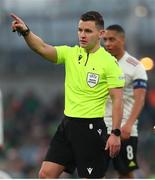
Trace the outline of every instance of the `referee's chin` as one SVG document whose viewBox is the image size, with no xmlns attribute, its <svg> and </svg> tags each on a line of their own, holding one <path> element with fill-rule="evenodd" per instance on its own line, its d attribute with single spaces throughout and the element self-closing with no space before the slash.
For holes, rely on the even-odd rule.
<svg viewBox="0 0 155 180">
<path fill-rule="evenodd" d="M 80 43 L 80 47 L 82 48 L 86 48 L 87 46 L 83 44 Z"/>
<path fill-rule="evenodd" d="M 88 45 L 87 43 L 83 43 L 80 41 L 79 43 L 80 47 L 87 49 Z"/>
</svg>

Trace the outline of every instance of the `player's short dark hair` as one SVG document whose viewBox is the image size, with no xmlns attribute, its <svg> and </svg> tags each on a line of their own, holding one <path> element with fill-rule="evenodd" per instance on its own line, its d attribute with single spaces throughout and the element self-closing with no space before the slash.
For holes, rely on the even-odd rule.
<svg viewBox="0 0 155 180">
<path fill-rule="evenodd" d="M 116 31 L 123 34 L 124 35 L 125 35 L 125 31 L 124 31 L 123 27 L 117 24 L 114 24 L 109 26 L 105 29 L 107 30 L 111 30 Z"/>
<path fill-rule="evenodd" d="M 103 17 L 99 12 L 95 11 L 89 11 L 81 15 L 80 19 L 83 21 L 95 21 L 97 27 L 98 25 L 100 28 L 104 28 L 104 22 Z"/>
</svg>

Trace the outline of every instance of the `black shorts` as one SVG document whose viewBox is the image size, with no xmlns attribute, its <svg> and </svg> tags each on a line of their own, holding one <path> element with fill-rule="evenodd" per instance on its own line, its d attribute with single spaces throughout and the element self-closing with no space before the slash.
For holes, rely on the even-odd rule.
<svg viewBox="0 0 155 180">
<path fill-rule="evenodd" d="M 120 152 L 118 156 L 112 160 L 113 162 L 114 168 L 120 173 L 124 175 L 136 169 L 138 169 L 138 165 L 136 157 L 137 153 L 137 144 L 138 138 L 136 137 L 130 137 L 129 139 L 121 142 L 121 148 Z"/>
<path fill-rule="evenodd" d="M 75 118 L 65 117 L 59 126 L 54 137 L 51 142 L 45 160 L 57 163 L 62 165 L 66 168 L 66 172 L 71 173 L 75 172 L 74 171 L 77 167 L 78 176 L 81 178 L 100 178 L 104 177 L 108 162 L 109 156 L 109 152 L 104 150 L 107 139 L 107 129 L 103 120 L 103 118 L 97 118 L 87 119 Z"/>
</svg>

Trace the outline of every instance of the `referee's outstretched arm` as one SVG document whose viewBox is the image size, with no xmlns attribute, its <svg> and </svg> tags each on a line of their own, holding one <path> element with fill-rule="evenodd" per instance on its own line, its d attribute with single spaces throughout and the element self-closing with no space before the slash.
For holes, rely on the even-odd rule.
<svg viewBox="0 0 155 180">
<path fill-rule="evenodd" d="M 31 31 L 21 18 L 20 18 L 16 15 L 12 13 L 10 16 L 13 18 L 12 24 L 12 28 L 13 32 L 17 32 L 24 37 L 25 40 L 29 47 L 34 51 L 39 54 L 46 59 L 52 61 L 54 63 L 58 62 L 57 61 L 57 55 L 55 47 L 51 46 L 46 43 L 39 37 L 33 33 Z"/>
</svg>

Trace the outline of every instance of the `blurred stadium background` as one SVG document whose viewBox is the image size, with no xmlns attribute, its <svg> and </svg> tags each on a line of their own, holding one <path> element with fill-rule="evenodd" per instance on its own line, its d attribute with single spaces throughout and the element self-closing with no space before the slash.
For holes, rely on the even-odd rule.
<svg viewBox="0 0 155 180">
<path fill-rule="evenodd" d="M 0 0 L 0 88 L 2 92 L 4 116 L 4 147 L 0 153 L 0 170 L 6 172 L 13 178 L 37 178 L 37 174 L 46 151 L 50 139 L 63 115 L 63 92 L 64 71 L 63 66 L 58 66 L 44 60 L 29 49 L 24 42 L 22 38 L 11 32 L 11 19 L 9 15 L 12 12 L 23 18 L 25 22 L 29 25 L 30 29 L 44 39 L 45 41 L 54 45 L 60 45 L 64 44 L 71 45 L 78 43 L 76 33 L 79 16 L 86 11 L 91 10 L 97 10 L 103 14 L 105 22 L 105 27 L 111 24 L 116 23 L 122 25 L 126 31 L 127 41 L 126 45 L 129 52 L 144 62 L 147 69 L 149 79 L 149 83 L 145 106 L 140 116 L 139 127 L 139 139 L 138 156 L 139 162 L 142 172 L 137 171 L 137 178 L 151 178 L 155 177 L 155 134 L 152 130 L 155 123 L 155 73 L 154 69 L 155 53 L 155 0 Z"/>
</svg>

